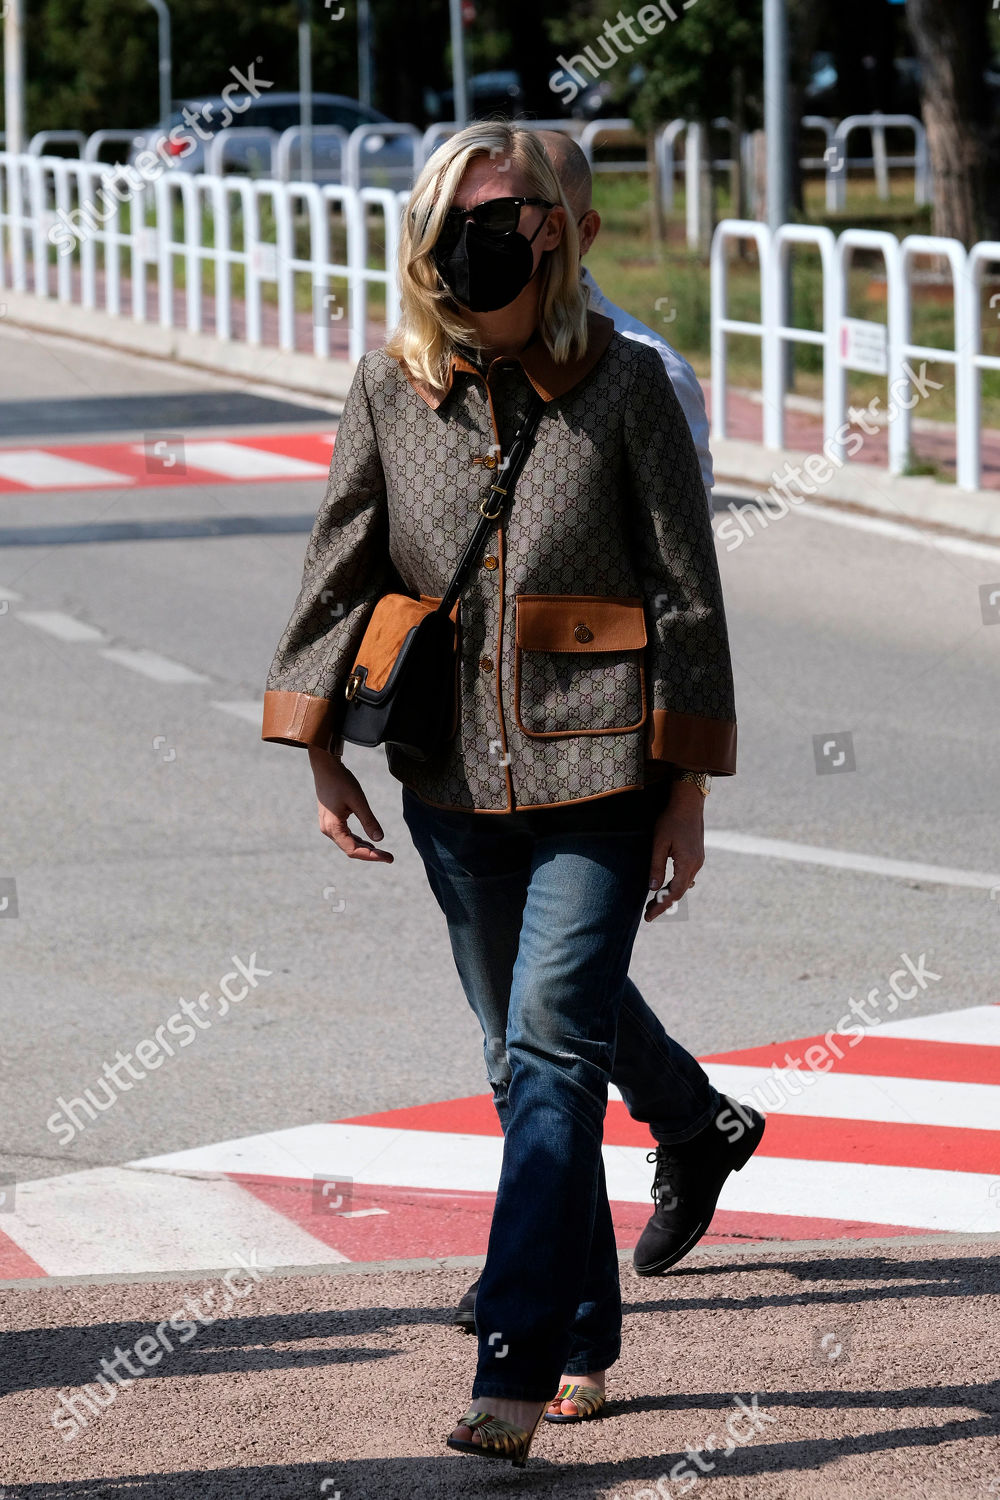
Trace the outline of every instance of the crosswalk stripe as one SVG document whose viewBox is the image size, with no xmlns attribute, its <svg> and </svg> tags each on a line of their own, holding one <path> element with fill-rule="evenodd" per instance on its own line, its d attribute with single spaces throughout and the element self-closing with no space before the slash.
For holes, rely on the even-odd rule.
<svg viewBox="0 0 1000 1500">
<path fill-rule="evenodd" d="M 20 1185 L 0 1236 L 0 1277 L 226 1267 L 253 1246 L 262 1264 L 289 1265 L 427 1255 L 483 1253 L 504 1143 L 489 1094 L 210 1143 L 129 1163 Z M 961 1233 L 1000 1232 L 1000 1090 L 995 1006 L 887 1023 L 877 1035 L 868 1034 L 828 1073 L 775 1065 L 786 1051 L 798 1058 L 810 1039 L 701 1059 L 720 1091 L 755 1104 L 769 1116 L 760 1149 L 724 1186 L 713 1234 L 784 1238 L 810 1234 L 828 1238 L 941 1230 Z M 612 1097 L 605 1122 L 603 1157 L 619 1236 L 633 1243 L 650 1209 L 649 1130 Z"/>
<path fill-rule="evenodd" d="M 914 1123 L 987 1130 L 1000 1128 L 1000 1086 L 872 1075 L 798 1073 L 791 1070 L 709 1062 L 705 1067 L 711 1080 L 721 1092 L 738 1099 L 745 1099 L 766 1113 L 777 1108 L 785 1114 Z"/>
<path fill-rule="evenodd" d="M 736 1210 L 766 1207 L 768 1212 L 900 1224 L 926 1229 L 981 1230 L 1000 1217 L 991 1187 L 997 1180 L 985 1173 L 955 1173 L 918 1168 L 755 1156 L 742 1172 L 729 1177 L 720 1202 L 722 1208 Z M 276 1148 L 289 1150 L 311 1168 L 307 1175 L 329 1174 L 373 1187 L 380 1185 L 454 1191 L 494 1191 L 502 1160 L 502 1138 L 350 1125 L 329 1125 L 321 1135 L 312 1128 L 279 1132 L 265 1143 L 257 1165 L 251 1141 L 235 1142 L 219 1153 L 181 1152 L 169 1159 L 173 1170 L 263 1172 L 260 1163 Z M 604 1155 L 609 1198 L 623 1202 L 648 1203 L 650 1172 L 645 1149 L 606 1145 Z"/>
<path fill-rule="evenodd" d="M 888 1034 L 900 1038 L 958 1044 L 976 1044 L 1000 1048 L 1000 1005 L 994 1004 L 888 1022 L 880 1026 L 880 1035 Z M 995 918 L 1000 927 L 1000 909 Z"/>
<path fill-rule="evenodd" d="M 297 478 L 325 478 L 328 471 L 324 466 L 284 454 L 222 440 L 187 442 L 185 450 L 186 466 L 213 473 L 228 479 Z"/>
<path fill-rule="evenodd" d="M 164 1174 L 117 1168 L 96 1168 L 58 1178 L 19 1183 L 14 1213 L 4 1216 L 4 1229 L 11 1239 L 51 1275 L 227 1268 L 236 1265 L 237 1253 L 262 1265 L 300 1264 L 347 1259 L 330 1247 L 229 1182 L 202 1182 Z"/>
<path fill-rule="evenodd" d="M 58 611 L 18 611 L 17 619 L 34 626 L 67 643 L 87 643 L 107 640 L 106 635 L 100 630 L 65 613 Z"/>
<path fill-rule="evenodd" d="M 0 477 L 31 489 L 52 489 L 86 487 L 127 486 L 134 483 L 132 476 L 41 449 L 6 450 L 0 449 Z"/>
</svg>

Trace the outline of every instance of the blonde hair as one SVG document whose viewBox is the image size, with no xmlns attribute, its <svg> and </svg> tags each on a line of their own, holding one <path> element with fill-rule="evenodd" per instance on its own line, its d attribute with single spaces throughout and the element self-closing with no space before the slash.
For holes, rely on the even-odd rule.
<svg viewBox="0 0 1000 1500">
<path fill-rule="evenodd" d="M 582 356 L 587 346 L 587 304 L 579 273 L 579 241 L 575 220 L 552 164 L 535 133 L 504 120 L 486 120 L 467 127 L 439 146 L 420 172 L 404 214 L 398 262 L 402 314 L 386 348 L 415 377 L 437 391 L 445 388 L 454 346 L 479 347 L 475 332 L 441 279 L 432 258 L 433 249 L 467 166 L 479 157 L 508 161 L 520 170 L 530 194 L 564 208 L 567 220 L 560 243 L 544 255 L 539 268 L 539 334 L 556 363 Z"/>
</svg>

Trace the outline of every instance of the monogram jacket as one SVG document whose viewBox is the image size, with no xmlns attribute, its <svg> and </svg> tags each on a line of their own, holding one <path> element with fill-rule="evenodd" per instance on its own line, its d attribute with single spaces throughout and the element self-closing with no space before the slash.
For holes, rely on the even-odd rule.
<svg viewBox="0 0 1000 1500">
<path fill-rule="evenodd" d="M 295 745 L 339 749 L 346 683 L 374 605 L 386 591 L 440 600 L 478 518 L 478 505 L 535 388 L 546 405 L 511 507 L 458 601 L 460 719 L 455 737 L 429 761 L 419 761 L 395 746 L 386 748 L 390 773 L 428 802 L 443 807 L 492 813 L 580 802 L 648 784 L 674 766 L 728 775 L 735 771 L 736 732 L 729 648 L 714 541 L 696 449 L 673 388 L 655 349 L 621 337 L 608 319 L 590 312 L 588 352 L 574 363 L 556 364 L 539 337 L 516 358 L 495 359 L 484 372 L 456 353 L 445 393 L 416 384 L 384 350 L 369 352 L 360 361 L 342 414 L 326 492 L 307 546 L 301 588 L 266 679 L 262 739 Z"/>
</svg>

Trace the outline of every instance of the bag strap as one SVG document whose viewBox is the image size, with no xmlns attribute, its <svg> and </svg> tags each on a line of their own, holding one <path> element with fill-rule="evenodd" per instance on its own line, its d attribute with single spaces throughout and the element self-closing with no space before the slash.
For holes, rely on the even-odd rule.
<svg viewBox="0 0 1000 1500">
<path fill-rule="evenodd" d="M 481 517 L 436 611 L 448 615 L 468 578 L 488 535 L 512 502 L 514 489 L 528 457 L 546 404 L 533 390 L 531 403 L 487 494 L 479 505 Z"/>
</svg>

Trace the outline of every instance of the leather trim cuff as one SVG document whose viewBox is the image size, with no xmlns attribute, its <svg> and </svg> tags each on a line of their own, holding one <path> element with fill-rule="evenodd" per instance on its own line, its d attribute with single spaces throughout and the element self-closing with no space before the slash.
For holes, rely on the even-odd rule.
<svg viewBox="0 0 1000 1500">
<path fill-rule="evenodd" d="M 264 695 L 261 740 L 300 746 L 337 750 L 343 743 L 334 733 L 333 705 L 330 700 L 303 693 L 269 690 Z"/>
<path fill-rule="evenodd" d="M 709 772 L 713 775 L 732 775 L 736 770 L 737 725 L 733 722 L 657 709 L 651 713 L 646 752 L 649 757 L 669 761 L 682 768 Z"/>
</svg>

